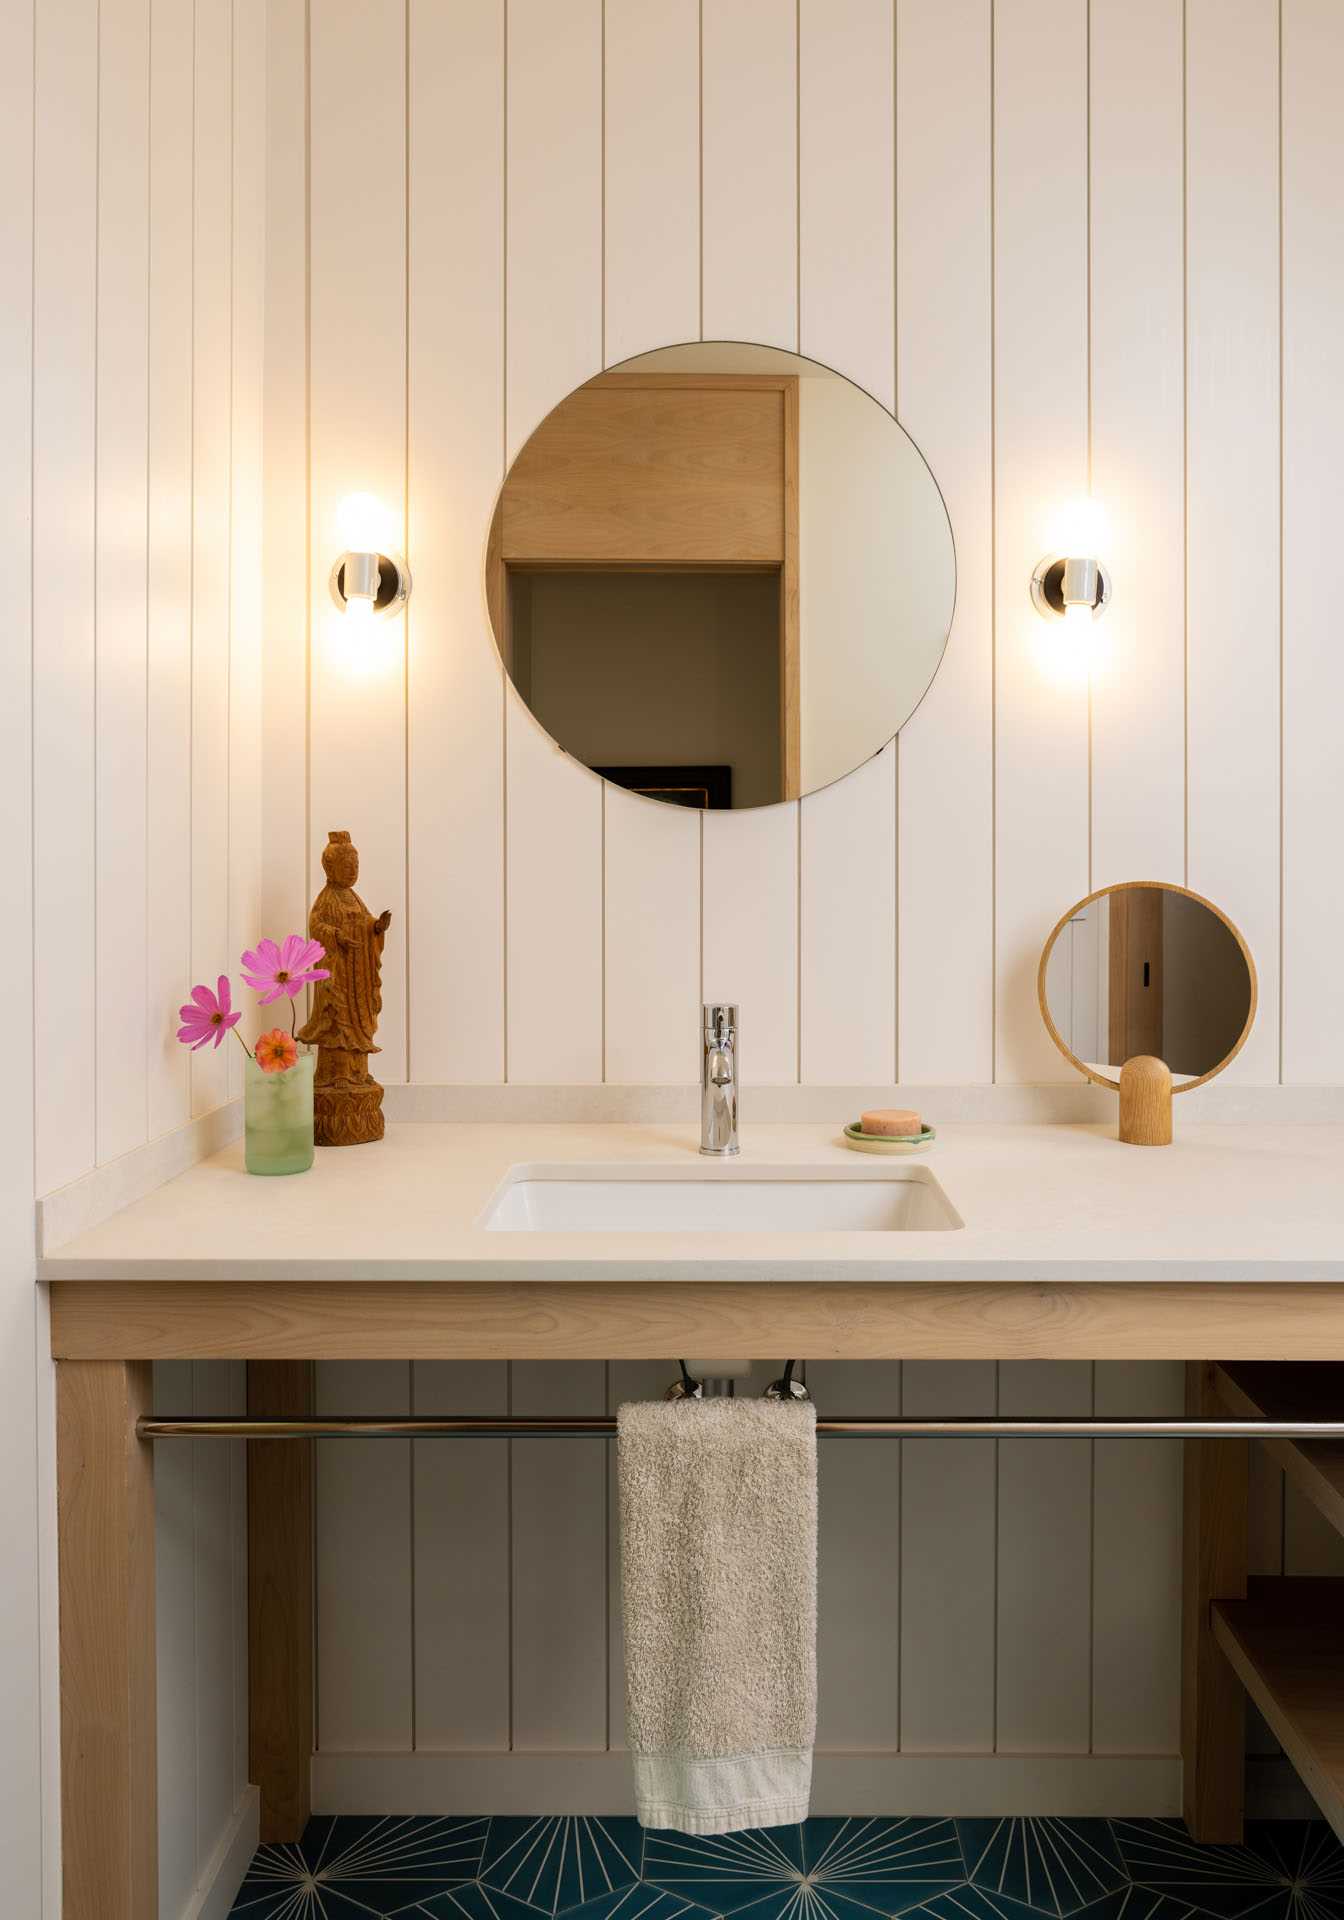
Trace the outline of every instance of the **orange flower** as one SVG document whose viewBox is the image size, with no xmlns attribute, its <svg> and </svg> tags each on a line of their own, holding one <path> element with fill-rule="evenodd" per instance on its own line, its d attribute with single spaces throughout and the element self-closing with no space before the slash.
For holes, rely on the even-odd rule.
<svg viewBox="0 0 1344 1920">
<path fill-rule="evenodd" d="M 298 1052 L 295 1040 L 291 1034 L 280 1028 L 276 1028 L 260 1036 L 256 1043 L 255 1058 L 262 1070 L 269 1073 L 285 1071 L 296 1063 Z"/>
</svg>

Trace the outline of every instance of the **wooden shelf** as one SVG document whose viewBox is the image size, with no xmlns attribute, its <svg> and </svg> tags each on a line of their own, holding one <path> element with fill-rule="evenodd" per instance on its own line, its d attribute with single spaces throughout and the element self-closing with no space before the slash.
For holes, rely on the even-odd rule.
<svg viewBox="0 0 1344 1920">
<path fill-rule="evenodd" d="M 1215 1638 L 1336 1834 L 1344 1841 L 1344 1579 L 1328 1577 L 1264 1577 L 1251 1579 L 1245 1600 L 1215 1600 L 1212 1611 Z"/>
<path fill-rule="evenodd" d="M 1344 1408 L 1344 1366 L 1328 1363 L 1225 1362 L 1214 1368 L 1216 1395 L 1229 1412 L 1240 1417 L 1292 1418 L 1339 1417 Z M 1267 1439 L 1259 1442 L 1337 1531 L 1344 1535 L 1344 1441 Z"/>
</svg>

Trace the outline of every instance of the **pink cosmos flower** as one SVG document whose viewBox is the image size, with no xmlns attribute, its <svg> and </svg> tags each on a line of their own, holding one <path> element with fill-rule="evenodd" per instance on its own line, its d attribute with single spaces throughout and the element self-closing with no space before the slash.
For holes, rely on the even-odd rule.
<svg viewBox="0 0 1344 1920">
<path fill-rule="evenodd" d="M 245 983 L 260 995 L 260 1005 L 266 1006 L 287 995 L 293 1001 L 307 982 L 329 979 L 329 971 L 316 966 L 325 954 L 325 948 L 316 941 L 291 933 L 280 947 L 270 938 L 260 941 L 256 950 L 242 954 L 241 963 Z"/>
<path fill-rule="evenodd" d="M 212 1038 L 217 1050 L 226 1032 L 241 1020 L 241 1010 L 232 1012 L 230 984 L 227 976 L 219 976 L 216 994 L 202 984 L 191 989 L 191 1000 L 180 1008 L 182 1023 L 177 1032 L 177 1039 L 196 1051 Z"/>
<path fill-rule="evenodd" d="M 298 1055 L 296 1042 L 292 1036 L 279 1027 L 260 1036 L 256 1043 L 254 1058 L 263 1071 L 268 1073 L 285 1071 L 296 1063 Z"/>
</svg>

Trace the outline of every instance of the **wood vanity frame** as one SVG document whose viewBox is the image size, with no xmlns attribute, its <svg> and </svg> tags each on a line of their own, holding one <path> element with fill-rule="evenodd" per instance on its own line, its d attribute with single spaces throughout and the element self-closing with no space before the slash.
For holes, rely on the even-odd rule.
<svg viewBox="0 0 1344 1920">
<path fill-rule="evenodd" d="M 241 1358 L 248 1362 L 250 1411 L 310 1412 L 315 1360 L 653 1358 L 695 1351 L 792 1351 L 819 1358 L 1004 1359 L 1187 1359 L 1189 1411 L 1271 1412 L 1273 1370 L 1235 1362 L 1344 1361 L 1344 1285 L 1332 1283 L 607 1283 L 58 1281 L 49 1287 L 57 1389 L 64 1920 L 156 1920 L 157 1877 L 152 1446 L 136 1438 L 155 1358 Z M 1272 1592 L 1247 1592 L 1247 1441 L 1186 1442 L 1183 1754 L 1185 1817 L 1197 1840 L 1237 1841 L 1242 1825 L 1244 1687 L 1251 1690 L 1344 1838 L 1344 1669 L 1276 1672 L 1264 1650 L 1286 1631 Z M 312 1725 L 312 1443 L 249 1442 L 250 1770 L 261 1791 L 263 1839 L 297 1839 L 307 1815 Z M 1302 1445 L 1274 1443 L 1326 1516 L 1344 1523 L 1344 1467 Z M 1293 1687 L 1310 1695 L 1310 1714 L 1294 1715 Z M 1288 1597 L 1307 1582 L 1263 1582 Z"/>
</svg>

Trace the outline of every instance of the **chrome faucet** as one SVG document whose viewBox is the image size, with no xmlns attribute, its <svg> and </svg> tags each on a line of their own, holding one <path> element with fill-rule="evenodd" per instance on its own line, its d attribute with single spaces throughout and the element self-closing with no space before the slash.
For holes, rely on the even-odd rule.
<svg viewBox="0 0 1344 1920">
<path fill-rule="evenodd" d="M 702 1053 L 701 1153 L 718 1156 L 736 1156 L 739 1151 L 738 1128 L 739 1074 L 738 1049 L 738 1007 L 729 1005 L 705 1004 L 703 1008 Z"/>
</svg>

